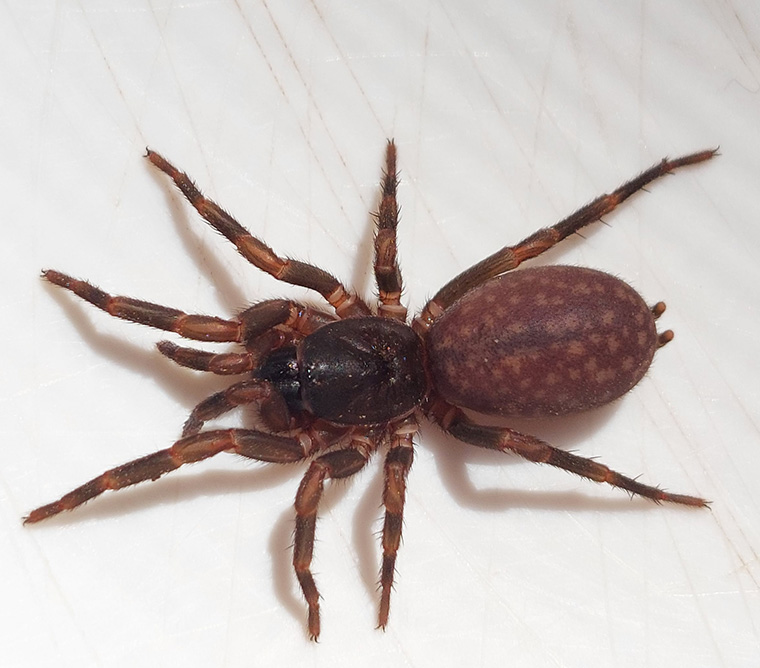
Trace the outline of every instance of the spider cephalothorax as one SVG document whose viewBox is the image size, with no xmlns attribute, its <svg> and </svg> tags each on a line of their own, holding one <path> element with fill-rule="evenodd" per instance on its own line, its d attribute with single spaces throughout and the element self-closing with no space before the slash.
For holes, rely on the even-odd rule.
<svg viewBox="0 0 760 668">
<path fill-rule="evenodd" d="M 470 409 L 494 415 L 549 416 L 589 409 L 612 401 L 632 388 L 648 369 L 656 348 L 670 341 L 673 332 L 656 333 L 655 321 L 666 308 L 661 302 L 650 309 L 629 285 L 606 273 L 575 267 L 543 267 L 507 273 L 609 212 L 648 183 L 677 168 L 707 160 L 716 154 L 712 149 L 659 163 L 607 195 L 601 196 L 562 221 L 492 255 L 455 277 L 431 298 L 410 325 L 400 299 L 402 286 L 396 251 L 397 205 L 396 147 L 388 142 L 377 226 L 374 267 L 379 296 L 377 312 L 328 273 L 315 266 L 280 257 L 214 203 L 202 196 L 189 178 L 152 150 L 146 154 L 151 163 L 170 177 L 205 220 L 232 242 L 248 261 L 282 281 L 320 292 L 333 310 L 326 312 L 283 299 L 257 303 L 230 320 L 186 313 L 152 303 L 107 294 L 91 284 L 48 269 L 42 276 L 112 315 L 196 340 L 240 343 L 240 352 L 214 354 L 161 341 L 158 351 L 180 365 L 217 374 L 247 376 L 197 405 L 184 425 L 181 438 L 168 448 L 111 469 L 49 504 L 32 511 L 25 521 L 31 524 L 77 506 L 106 491 L 154 479 L 182 466 L 226 451 L 268 463 L 311 461 L 297 492 L 293 565 L 309 608 L 308 629 L 313 640 L 320 634 L 319 594 L 310 570 L 318 507 L 325 480 L 349 477 L 363 468 L 377 448 L 386 448 L 379 627 L 387 625 L 396 556 L 400 543 L 407 474 L 411 466 L 419 418 L 426 417 L 460 440 L 476 446 L 514 453 L 532 461 L 546 463 L 653 500 L 701 507 L 707 504 L 702 498 L 668 493 L 618 473 L 596 461 L 562 451 L 534 437 L 507 428 L 479 425 L 461 410 Z M 257 409 L 262 427 L 203 430 L 204 423 L 244 404 Z"/>
</svg>

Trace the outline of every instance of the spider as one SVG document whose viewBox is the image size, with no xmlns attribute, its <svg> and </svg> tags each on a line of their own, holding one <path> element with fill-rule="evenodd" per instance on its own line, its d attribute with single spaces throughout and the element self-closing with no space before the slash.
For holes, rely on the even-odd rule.
<svg viewBox="0 0 760 668">
<path fill-rule="evenodd" d="M 586 410 L 611 402 L 631 389 L 649 368 L 656 349 L 672 340 L 672 331 L 657 333 L 654 321 L 666 310 L 662 301 L 650 309 L 632 287 L 607 273 L 579 267 L 549 266 L 510 271 L 611 211 L 649 183 L 675 169 L 709 160 L 717 150 L 707 150 L 659 163 L 552 226 L 538 231 L 514 246 L 506 246 L 453 278 L 432 297 L 409 325 L 401 299 L 402 280 L 397 258 L 396 233 L 398 220 L 396 145 L 388 141 L 374 244 L 374 271 L 379 297 L 377 312 L 329 273 L 313 265 L 281 257 L 198 190 L 189 177 L 151 149 L 147 159 L 169 177 L 206 222 L 227 238 L 248 261 L 281 281 L 317 291 L 332 308 L 327 311 L 280 298 L 251 305 L 232 320 L 198 315 L 127 297 L 110 295 L 92 284 L 49 269 L 42 276 L 111 315 L 199 341 L 239 343 L 240 351 L 215 354 L 162 341 L 157 344 L 159 352 L 182 367 L 244 378 L 197 404 L 184 425 L 180 438 L 170 447 L 108 470 L 55 501 L 31 511 L 24 523 L 35 523 L 78 506 L 103 493 L 161 477 L 183 465 L 227 452 L 270 463 L 310 462 L 296 494 L 293 566 L 308 607 L 308 634 L 315 641 L 320 633 L 320 596 L 310 569 L 317 516 L 325 480 L 351 477 L 363 468 L 377 449 L 385 448 L 382 547 L 378 627 L 386 628 L 410 467 L 420 418 L 425 417 L 462 442 L 544 463 L 652 500 L 702 508 L 708 504 L 703 498 L 670 493 L 615 472 L 602 463 L 561 450 L 532 436 L 501 426 L 483 426 L 462 409 L 499 416 L 552 416 Z M 261 428 L 203 429 L 205 423 L 242 405 L 255 409 Z"/>
</svg>

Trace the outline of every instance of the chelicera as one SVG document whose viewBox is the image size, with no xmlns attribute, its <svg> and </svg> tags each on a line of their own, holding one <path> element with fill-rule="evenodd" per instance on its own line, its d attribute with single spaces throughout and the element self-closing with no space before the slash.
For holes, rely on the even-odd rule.
<svg viewBox="0 0 760 668">
<path fill-rule="evenodd" d="M 397 258 L 396 233 L 398 220 L 396 146 L 388 142 L 375 240 L 374 272 L 380 300 L 376 311 L 329 273 L 313 265 L 280 257 L 198 190 L 189 177 L 152 150 L 146 153 L 150 163 L 169 176 L 194 208 L 252 264 L 284 282 L 309 288 L 323 296 L 332 309 L 326 311 L 283 299 L 258 302 L 231 319 L 197 315 L 122 296 L 112 296 L 89 283 L 49 269 L 42 276 L 112 315 L 199 341 L 239 343 L 240 351 L 215 354 L 162 341 L 158 351 L 181 366 L 217 374 L 245 377 L 199 403 L 190 414 L 179 439 L 170 447 L 109 470 L 53 502 L 33 510 L 24 522 L 35 523 L 76 507 L 104 492 L 155 479 L 184 465 L 227 452 L 270 463 L 310 462 L 296 495 L 293 565 L 308 606 L 308 633 L 316 640 L 320 632 L 319 594 L 310 569 L 318 508 L 326 479 L 348 478 L 363 468 L 377 449 L 385 449 L 379 627 L 386 627 L 397 552 L 401 537 L 407 475 L 411 467 L 419 419 L 427 418 L 460 441 L 484 448 L 513 453 L 534 462 L 545 463 L 652 500 L 702 508 L 708 503 L 701 498 L 670 493 L 618 473 L 597 461 L 575 455 L 507 427 L 481 425 L 462 409 L 500 416 L 552 416 L 587 410 L 609 403 L 629 391 L 646 373 L 657 349 L 672 339 L 672 332 L 657 333 L 654 322 L 666 308 L 661 302 L 650 309 L 632 287 L 607 273 L 579 267 L 547 266 L 509 272 L 602 216 L 649 183 L 675 169 L 709 160 L 717 152 L 709 150 L 658 163 L 610 193 L 599 197 L 555 225 L 539 230 L 516 245 L 505 247 L 455 277 L 433 296 L 409 325 L 401 300 L 402 280 Z M 260 428 L 203 429 L 205 423 L 239 406 L 255 409 Z"/>
</svg>

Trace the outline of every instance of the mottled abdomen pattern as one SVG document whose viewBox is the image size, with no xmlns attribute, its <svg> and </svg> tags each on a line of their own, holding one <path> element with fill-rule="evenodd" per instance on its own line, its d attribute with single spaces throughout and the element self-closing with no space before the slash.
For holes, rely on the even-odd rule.
<svg viewBox="0 0 760 668">
<path fill-rule="evenodd" d="M 658 343 L 653 314 L 639 294 L 624 282 L 606 273 L 586 268 L 563 266 L 547 266 L 516 271 L 494 278 L 467 294 L 445 312 L 428 333 L 428 363 L 434 386 L 442 397 L 453 404 L 485 413 L 509 416 L 549 416 L 581 411 L 605 404 L 624 394 L 640 380 L 650 365 Z"/>
</svg>

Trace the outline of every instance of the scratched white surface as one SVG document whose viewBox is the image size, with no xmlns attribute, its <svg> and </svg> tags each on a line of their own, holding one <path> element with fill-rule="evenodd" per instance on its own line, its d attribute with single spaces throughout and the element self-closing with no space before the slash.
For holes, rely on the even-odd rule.
<svg viewBox="0 0 760 668">
<path fill-rule="evenodd" d="M 760 9 L 755 2 L 567 3 L 359 2 L 125 1 L 121 2 L 8 0 L 0 5 L 0 187 L 3 192 L 0 285 L 4 313 L 0 386 L 0 663 L 4 666 L 432 666 L 756 666 L 760 656 L 760 384 L 760 262 Z M 290 571 L 291 507 L 301 467 L 269 469 L 223 456 L 150 484 L 102 497 L 82 509 L 38 527 L 21 528 L 23 514 L 116 464 L 171 444 L 192 404 L 225 384 L 171 366 L 152 346 L 167 335 L 111 319 L 37 279 L 40 268 L 51 267 L 90 279 L 105 289 L 189 310 L 226 315 L 262 296 L 305 294 L 261 276 L 206 227 L 140 156 L 149 144 L 194 176 L 202 188 L 280 251 L 325 266 L 370 296 L 371 216 L 386 137 L 398 142 L 402 180 L 400 245 L 408 300 L 414 308 L 451 276 L 494 249 L 554 221 L 662 157 L 721 144 L 721 158 L 662 180 L 589 232 L 548 253 L 545 261 L 583 264 L 612 271 L 670 307 L 661 323 L 678 333 L 641 385 L 615 407 L 566 422 L 519 426 L 655 484 L 714 500 L 711 512 L 654 506 L 559 472 L 459 446 L 426 427 L 410 479 L 405 532 L 388 630 L 375 631 L 381 481 L 377 465 L 328 494 L 319 525 L 315 569 L 323 597 L 323 636 L 318 646 L 305 640 L 305 612 Z"/>
</svg>

